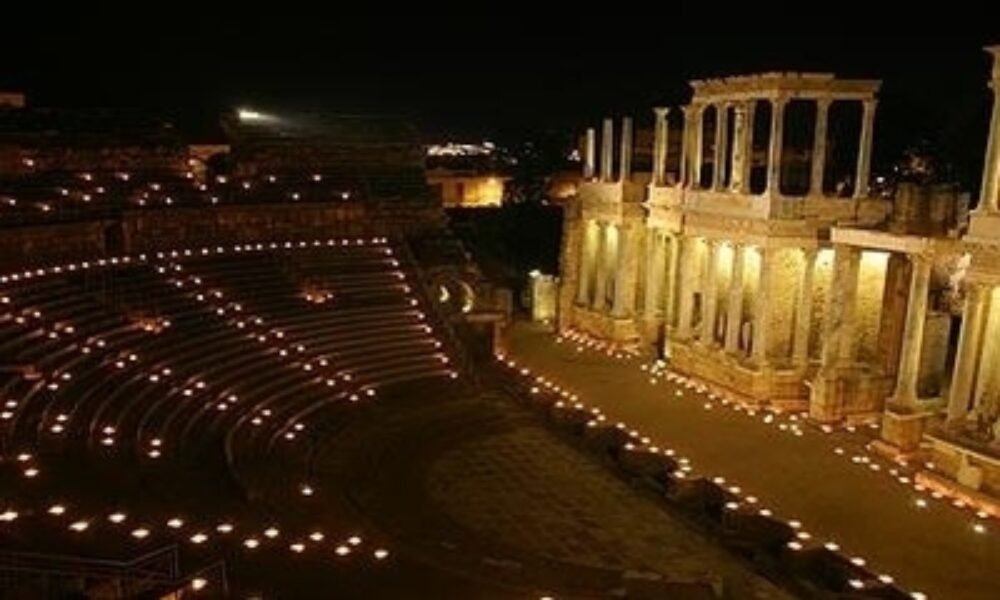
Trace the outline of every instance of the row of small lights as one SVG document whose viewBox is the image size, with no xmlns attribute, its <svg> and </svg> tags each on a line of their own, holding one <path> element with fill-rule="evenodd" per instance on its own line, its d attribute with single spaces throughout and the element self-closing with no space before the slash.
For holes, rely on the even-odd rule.
<svg viewBox="0 0 1000 600">
<path fill-rule="evenodd" d="M 25 466 L 23 473 L 26 478 L 35 478 L 40 472 L 32 454 L 22 452 L 16 456 L 17 462 Z M 353 536 L 335 548 L 334 553 L 341 558 L 351 553 L 353 547 L 361 544 L 361 537 Z M 3 276 L 2 283 L 44 276 L 49 273 L 44 269 Z M 69 530 L 80 534 L 89 529 L 93 519 L 81 519 L 69 524 Z M 197 531 L 188 537 L 191 544 L 198 545 L 205 543 L 209 538 L 209 534 L 203 531 Z M 20 516 L 16 510 L 9 508 L 0 513 L 0 522 L 13 522 Z M 262 542 L 258 536 L 250 536 L 243 541 L 243 546 L 248 550 L 255 550 Z M 150 536 L 151 530 L 147 527 L 138 527 L 131 531 L 132 537 L 140 540 Z M 47 512 L 55 517 L 65 515 L 66 507 L 62 504 L 52 504 Z M 121 512 L 109 513 L 107 520 L 116 525 L 126 521 L 126 515 Z M 215 528 L 219 534 L 230 534 L 236 527 L 230 523 L 224 521 Z M 167 527 L 174 530 L 180 530 L 185 522 L 178 516 L 167 521 Z M 279 529 L 273 526 L 263 530 L 263 538 L 272 539 L 279 537 Z M 131 262 L 127 256 L 121 259 L 101 260 L 97 261 L 98 266 Z M 196 591 L 206 587 L 207 581 L 203 578 L 197 577 L 191 580 L 191 586 Z M 306 544 L 300 541 L 291 544 L 289 548 L 292 552 L 301 553 L 306 550 Z M 74 262 L 63 267 L 53 267 L 50 273 L 60 273 L 63 269 L 73 272 L 77 268 Z M 388 557 L 388 551 L 382 548 L 374 550 L 373 555 L 376 560 L 383 560 Z M 315 493 L 313 487 L 304 483 L 299 490 L 303 496 L 311 496 Z M 308 536 L 311 541 L 319 543 L 324 539 L 322 532 L 314 531 Z M 308 246 L 302 241 L 295 245 L 290 242 L 284 242 L 283 247 L 287 248 Z M 84 262 L 78 267 L 85 270 L 90 268 L 90 263 Z M 375 238 L 371 243 L 385 243 L 385 238 Z M 160 445 L 159 439 L 152 441 L 155 452 Z M 35 310 L 31 317 L 41 319 L 41 313 Z M 136 354 L 129 354 L 130 362 L 137 362 Z M 151 382 L 160 380 L 157 374 L 151 374 Z M 98 339 L 95 345 L 105 347 L 103 340 Z M 259 245 L 251 245 L 250 249 L 263 250 Z M 190 249 L 182 252 L 186 257 L 191 255 Z M 374 390 L 369 388 L 366 395 L 374 395 Z M 364 240 L 356 240 L 357 245 L 364 245 Z M 3 303 L 9 303 L 9 297 L 4 296 Z M 317 239 L 313 244 L 314 247 L 321 245 Z M 296 345 L 296 350 L 301 352 L 302 345 Z M 203 248 L 201 254 L 205 255 L 210 253 Z M 332 238 L 327 245 L 336 245 Z M 268 246 L 273 249 L 276 243 L 272 243 Z M 157 258 L 164 258 L 164 254 L 160 253 Z M 146 257 L 142 255 L 139 260 L 145 261 Z M 221 248 L 216 248 L 217 253 L 222 253 Z M 386 249 L 387 253 L 391 256 L 391 249 Z M 458 373 L 451 372 L 453 379 Z M 241 252 L 238 246 L 233 251 Z M 108 434 L 108 428 L 104 428 L 104 433 Z M 74 332 L 70 325 L 69 333 Z M 177 256 L 176 251 L 170 256 Z"/>
<path fill-rule="evenodd" d="M 584 332 L 570 328 L 556 336 L 556 343 L 562 344 L 565 340 L 576 344 L 576 351 L 581 353 L 585 350 L 591 350 L 616 359 L 626 359 L 639 357 L 640 351 L 633 345 L 610 342 L 596 338 Z"/>
<path fill-rule="evenodd" d="M 736 397 L 728 397 L 718 390 L 712 391 L 704 384 L 667 369 L 664 361 L 660 360 L 653 363 L 640 365 L 640 369 L 649 374 L 649 381 L 652 386 L 662 382 L 674 382 L 707 397 L 704 408 L 709 411 L 716 403 L 752 418 L 760 415 L 762 423 L 769 425 L 773 424 L 779 429 L 801 438 L 807 430 L 802 425 L 806 422 L 804 413 L 787 413 L 777 410 L 764 409 L 747 404 Z M 870 444 L 859 454 L 850 454 L 841 446 L 833 447 L 834 454 L 848 459 L 854 464 L 866 467 L 874 473 L 883 473 L 898 483 L 911 486 L 920 496 L 914 500 L 915 507 L 924 508 L 928 507 L 927 486 L 916 481 L 914 477 L 901 469 L 911 468 L 908 460 L 901 457 L 895 459 L 895 466 L 885 466 L 875 461 L 878 457 L 869 451 Z M 978 534 L 988 533 L 986 521 L 995 515 L 996 508 L 986 505 L 979 505 L 952 494 L 951 505 L 960 510 L 968 510 L 976 515 L 970 529 Z M 828 436 L 839 429 L 852 434 L 858 433 L 858 425 L 848 423 L 838 427 L 827 424 L 819 425 L 815 428 Z M 929 492 L 930 499 L 948 502 L 949 494 L 942 489 Z M 924 467 L 932 471 L 937 467 L 933 462 L 925 462 Z M 879 424 L 872 422 L 865 425 L 868 429 L 878 430 Z M 677 390 L 674 395 L 683 396 L 681 390 Z"/>
<path fill-rule="evenodd" d="M 230 521 L 219 522 L 214 527 L 193 527 L 181 516 L 177 515 L 165 520 L 164 525 L 171 535 L 184 536 L 191 545 L 199 546 L 209 541 L 213 534 L 209 533 L 213 528 L 217 537 L 227 536 L 237 530 L 237 525 Z M 275 540 L 282 536 L 282 532 L 278 524 L 272 524 L 258 533 L 251 533 L 242 540 L 242 546 L 248 550 L 256 550 L 267 540 Z M 306 550 L 305 539 L 318 545 L 327 538 L 321 530 L 313 530 L 306 534 L 293 537 L 294 541 L 288 546 L 291 552 L 299 554 Z M 81 533 L 92 530 L 92 526 L 102 522 L 101 517 L 88 516 L 74 519 L 67 527 L 70 532 Z M 358 547 L 364 542 L 360 535 L 352 535 L 335 547 L 334 552 L 337 556 L 343 557 L 351 554 L 353 549 Z M 57 502 L 48 505 L 44 512 L 55 518 L 68 517 L 69 509 L 66 504 Z M 144 540 L 154 534 L 152 526 L 140 524 L 129 531 L 129 535 L 136 540 Z M 129 518 L 125 511 L 108 512 L 104 520 L 115 526 L 124 524 Z M 0 523 L 13 523 L 21 518 L 21 513 L 13 508 L 6 508 L 0 515 Z M 388 557 L 389 551 L 383 548 L 376 548 L 372 554 L 378 561 Z"/>
<path fill-rule="evenodd" d="M 171 517 L 165 521 L 166 532 L 173 536 L 182 536 L 193 546 L 201 546 L 210 541 L 212 528 L 189 526 L 185 533 L 184 528 L 188 523 L 180 515 Z M 255 551 L 264 544 L 278 539 L 283 534 L 278 524 L 272 524 L 258 533 L 253 533 L 242 539 L 241 546 L 247 552 Z M 327 538 L 321 530 L 313 530 L 306 534 L 294 537 L 288 548 L 293 554 L 302 554 L 309 548 L 308 543 L 319 545 Z M 344 558 L 356 552 L 363 542 L 362 537 L 354 533 L 334 546 L 333 553 L 337 558 Z M 100 517 L 88 516 L 74 519 L 66 528 L 74 534 L 82 534 L 93 529 L 93 525 L 102 522 Z M 140 524 L 129 531 L 130 537 L 141 542 L 154 534 L 152 527 L 146 524 Z M 215 534 L 220 540 L 237 530 L 237 526 L 233 522 L 225 520 L 214 525 Z M 48 505 L 45 512 L 54 518 L 67 517 L 69 509 L 65 503 L 57 502 Z M 0 526 L 12 523 L 20 519 L 22 515 L 18 510 L 8 506 L 0 514 Z M 122 525 L 129 517 L 124 511 L 116 510 L 106 514 L 106 521 L 112 526 Z M 379 563 L 389 557 L 389 551 L 382 546 L 372 550 L 372 557 Z M 196 592 L 207 586 L 207 581 L 202 577 L 191 578 L 190 585 Z M 17 456 L 17 462 L 28 463 L 34 458 L 29 454 L 23 453 Z M 303 492 L 307 497 L 312 495 L 311 489 L 308 494 Z"/>
<path fill-rule="evenodd" d="M 39 268 L 35 271 L 25 271 L 0 277 L 0 281 L 27 279 L 46 275 L 50 272 Z M 70 416 L 63 413 L 58 415 L 50 430 L 54 434 L 63 433 Z M 114 364 L 119 370 L 126 367 L 125 356 L 131 362 L 139 362 L 136 353 L 125 351 Z M 148 375 L 149 382 L 156 383 L 172 374 L 172 370 L 167 366 L 159 371 Z M 301 241 L 296 244 L 289 242 L 268 244 L 266 248 L 273 249 L 280 247 L 288 249 L 309 247 L 308 243 Z M 153 438 L 148 454 L 152 458 L 159 458 L 162 452 L 162 442 L 160 438 Z M 100 442 L 106 446 L 114 446 L 114 426 L 104 426 L 102 432 L 106 435 Z M 96 262 L 98 266 L 114 265 L 131 262 L 130 256 L 120 258 L 116 257 L 109 260 L 101 259 Z M 302 353 L 306 350 L 303 344 L 295 344 L 290 348 L 281 348 L 277 351 L 283 358 L 294 352 Z M 17 407 L 17 401 L 9 400 L 4 404 L 7 408 L 0 416 L 6 419 L 14 416 L 11 410 Z M 237 320 L 234 325 L 241 329 L 249 322 L 260 326 L 264 320 L 258 316 L 247 320 Z M 264 244 L 259 243 L 254 245 L 235 246 L 233 251 L 264 250 Z M 304 429 L 304 424 L 295 423 L 292 430 L 285 433 L 285 439 L 292 440 L 297 436 L 295 432 Z M 270 409 L 263 409 L 261 415 L 255 416 L 251 422 L 255 425 L 261 425 L 262 419 L 270 416 Z M 229 395 L 226 401 L 216 405 L 219 410 L 226 410 L 229 404 L 235 403 L 235 395 Z M 411 288 L 405 284 L 405 274 L 398 270 L 393 273 L 402 281 L 403 291 L 409 293 Z M 398 267 L 399 263 L 392 255 L 391 248 L 383 248 L 392 266 Z M 172 257 L 193 255 L 189 248 L 181 252 L 173 251 L 168 254 Z M 35 477 L 39 471 L 33 467 L 26 471 L 26 476 Z M 384 244 L 387 238 L 372 238 L 372 244 Z M 205 389 L 205 381 L 199 381 L 194 384 L 195 389 Z M 173 272 L 183 270 L 179 264 L 171 263 L 170 267 Z M 190 397 L 195 392 L 191 387 L 183 390 L 185 396 Z M 65 270 L 74 271 L 77 267 L 75 262 L 65 266 Z M 314 368 L 310 361 L 302 366 L 307 372 Z M 61 273 L 64 267 L 58 266 L 51 269 L 51 273 Z M 213 254 L 208 247 L 201 249 L 200 255 Z M 36 310 L 31 313 L 32 318 L 41 319 L 41 313 Z M 225 314 L 225 308 L 217 307 L 215 312 L 221 316 Z M 361 398 L 353 392 L 348 398 L 353 402 Z M 374 396 L 374 389 L 368 387 L 364 393 L 369 396 Z M 238 304 L 230 304 L 236 313 L 243 308 Z M 312 247 L 323 246 L 321 240 L 313 240 Z M 200 301 L 206 301 L 204 294 L 199 293 L 194 296 Z M 81 269 L 91 268 L 89 261 L 80 264 Z M 183 287 L 183 280 L 172 280 L 177 287 Z M 335 384 L 335 379 L 327 378 L 326 383 L 329 387 Z M 267 337 L 257 333 L 257 339 L 266 343 Z M 215 254 L 225 253 L 225 248 L 216 247 Z M 325 366 L 326 359 L 321 357 L 316 364 Z M 365 239 L 355 239 L 356 245 L 364 245 Z M 423 325 L 425 333 L 433 332 L 429 325 Z M 86 345 L 81 348 L 84 353 L 90 353 L 90 347 Z M 215 290 L 212 295 L 221 299 L 221 291 Z M 277 331 L 273 334 L 280 339 L 284 336 L 283 332 Z M 442 354 L 439 358 L 447 365 L 448 357 Z M 326 246 L 337 245 L 335 240 L 329 239 Z M 166 273 L 166 267 L 160 266 L 157 270 L 162 274 Z M 449 371 L 450 378 L 457 378 L 456 371 Z M 201 279 L 194 276 L 191 280 L 200 285 Z M 99 348 L 104 346 L 103 340 L 97 340 L 96 344 Z M 351 240 L 341 240 L 340 245 L 349 245 Z M 170 326 L 169 320 L 165 320 L 159 326 Z M 51 383 L 50 389 L 58 389 L 58 383 Z M 160 252 L 156 258 L 165 258 L 167 254 Z M 139 261 L 146 261 L 146 255 L 139 255 Z M 61 379 L 68 380 L 68 373 L 63 373 Z M 3 296 L 3 302 L 10 303 L 9 297 Z M 350 381 L 350 374 L 344 374 L 345 381 Z M 441 341 L 435 340 L 436 347 L 441 348 Z M 415 306 L 417 301 L 411 297 L 411 306 Z M 425 317 L 422 312 L 417 313 L 422 321 Z"/>
<path fill-rule="evenodd" d="M 589 407 L 579 400 L 578 394 L 572 393 L 548 378 L 534 374 L 529 368 L 522 366 L 502 354 L 497 354 L 496 359 L 517 374 L 531 382 L 530 393 L 536 395 L 545 392 L 556 394 L 561 398 L 554 403 L 555 408 L 568 408 L 589 413 L 592 418 L 585 424 L 589 428 L 595 428 L 607 422 L 607 418 L 598 406 Z M 627 432 L 631 441 L 625 444 L 624 449 L 631 451 L 644 451 L 654 454 L 661 454 L 677 461 L 679 467 L 672 475 L 679 479 L 687 479 L 693 471 L 690 459 L 678 455 L 673 449 L 651 446 L 651 439 L 619 422 L 615 428 Z M 741 502 L 730 502 L 724 507 L 732 512 L 744 506 L 755 508 L 761 516 L 776 518 L 770 509 L 758 507 L 760 500 L 754 495 L 740 496 L 746 491 L 728 481 L 727 491 L 734 496 L 741 497 Z M 805 549 L 805 544 L 811 542 L 818 543 L 811 534 L 802 529 L 802 522 L 793 519 L 785 522 L 796 532 L 796 539 L 787 543 L 789 550 L 798 551 Z M 829 541 L 822 545 L 827 550 L 845 556 L 855 567 L 866 567 L 867 561 L 860 556 L 847 557 L 837 542 Z M 864 589 L 868 584 L 862 579 L 852 579 L 847 583 L 854 589 Z M 881 574 L 876 577 L 880 583 L 888 585 L 896 581 L 891 575 Z M 727 484 L 726 478 L 714 475 L 710 480 L 721 487 Z M 927 596 L 920 592 L 911 592 L 910 596 L 915 600 L 926 600 Z M 686 379 L 681 380 L 692 389 L 700 391 L 698 385 Z M 683 392 L 677 389 L 676 396 L 683 396 Z M 674 375 L 679 381 L 681 376 Z M 735 404 L 727 400 L 726 404 Z"/>
<path fill-rule="evenodd" d="M 58 195 L 65 198 L 74 196 L 84 203 L 89 203 L 97 197 L 105 195 L 108 191 L 106 186 L 99 185 L 88 191 L 73 191 L 65 187 L 55 188 Z M 149 193 L 163 191 L 163 185 L 156 182 L 148 182 L 142 186 L 150 188 L 131 200 L 137 205 L 144 206 L 159 199 Z M 184 179 L 189 181 L 198 192 L 207 193 L 210 189 L 209 184 L 197 181 L 194 172 L 188 171 L 183 174 Z M 0 199 L 0 206 L 4 205 L 14 207 L 18 204 L 17 198 L 8 195 Z M 122 182 L 129 182 L 133 176 L 127 172 L 117 172 L 112 179 Z M 254 188 L 253 180 L 241 180 L 237 189 L 248 192 Z M 34 206 L 43 212 L 50 212 L 53 208 L 52 202 L 37 202 Z M 214 178 L 214 183 L 220 186 L 225 186 L 230 183 L 229 176 L 219 175 Z M 86 172 L 76 176 L 89 184 L 95 180 L 93 174 Z M 168 194 L 159 197 L 163 204 L 169 206 L 174 205 L 174 198 Z M 314 173 L 307 180 L 313 183 L 321 183 L 324 178 L 322 174 Z M 303 197 L 300 191 L 290 191 L 287 195 L 290 200 L 297 201 Z M 351 200 L 351 192 L 341 191 L 334 196 L 341 200 Z M 269 184 L 275 184 L 278 180 L 277 175 L 264 176 L 263 181 Z M 211 194 L 208 198 L 211 204 L 218 204 L 221 197 Z M 30 159 L 24 159 L 27 166 L 34 167 L 34 161 Z"/>
<path fill-rule="evenodd" d="M 0 276 L 0 283 L 42 277 L 67 271 L 86 270 L 95 265 L 101 267 L 109 265 L 128 264 L 133 261 L 130 256 L 96 260 L 96 264 L 87 261 L 31 271 L 27 271 Z M 312 244 L 302 241 L 295 243 L 288 241 L 280 244 L 276 242 L 239 245 L 233 247 L 233 252 L 262 251 L 266 249 L 320 247 L 324 245 L 321 240 L 313 240 Z M 58 414 L 49 431 L 56 434 L 64 432 L 69 415 Z M 119 370 L 126 367 L 126 357 L 130 363 L 138 363 L 138 355 L 126 350 L 114 364 Z M 17 400 L 6 400 L 0 417 L 6 420 L 14 417 L 13 409 L 18 408 Z M 150 441 L 151 448 L 147 454 L 152 458 L 158 458 L 162 452 L 162 439 L 155 438 Z M 165 367 L 159 371 L 148 375 L 149 382 L 156 383 L 172 374 L 172 369 Z M 105 426 L 102 431 L 105 435 L 101 443 L 106 446 L 113 446 L 114 426 Z M 196 255 L 191 249 L 167 253 L 159 252 L 156 256 L 160 258 Z M 189 398 L 196 390 L 206 389 L 205 381 L 197 381 L 190 387 L 184 389 L 182 393 Z M 336 240 L 332 238 L 326 241 L 326 246 L 348 246 L 353 242 L 348 239 Z M 25 476 L 31 478 L 39 474 L 38 466 L 30 466 L 24 472 Z M 217 406 L 222 411 L 234 402 L 234 395 L 229 395 L 226 402 Z M 386 238 L 372 238 L 371 245 L 386 244 Z M 208 248 L 203 246 L 197 254 L 204 256 L 214 253 Z M 300 353 L 306 350 L 302 344 L 294 344 L 293 350 Z M 41 319 L 41 312 L 34 310 L 29 313 L 32 318 Z M 367 240 L 359 238 L 353 241 L 354 245 L 364 246 Z M 98 338 L 93 344 L 100 348 L 105 347 L 105 341 Z M 295 431 L 287 431 L 284 438 L 291 440 L 295 438 Z M 260 425 L 263 419 L 257 415 L 251 422 L 255 425 Z M 290 353 L 288 348 L 280 348 L 279 355 L 286 356 Z M 297 422 L 292 428 L 300 432 L 305 426 Z M 368 387 L 364 393 L 369 397 L 374 395 L 374 389 Z M 81 349 L 85 354 L 91 352 L 90 345 L 84 345 Z M 216 246 L 214 254 L 221 254 L 225 252 L 224 248 Z M 254 317 L 253 322 L 259 326 L 264 321 L 259 317 Z M 356 402 L 361 397 L 352 393 L 348 398 Z M 53 390 L 58 389 L 58 382 L 52 382 L 48 387 Z M 61 373 L 59 379 L 69 380 L 69 373 Z M 307 363 L 302 367 L 308 371 L 313 369 L 312 363 Z M 398 270 L 396 275 L 405 282 L 405 274 Z M 148 257 L 142 253 L 137 259 L 144 263 Z M 9 305 L 11 299 L 4 295 L 2 302 Z M 335 384 L 334 380 L 328 378 L 325 383 L 329 386 Z M 268 408 L 261 411 L 264 417 L 270 416 Z M 424 330 L 429 333 L 433 330 L 428 325 L 424 325 Z M 317 363 L 322 367 L 326 359 L 320 358 Z M 280 339 L 285 335 L 278 331 L 274 334 Z M 393 266 L 398 267 L 398 261 L 390 259 Z M 451 378 L 457 378 L 457 373 L 450 371 Z M 344 374 L 345 381 L 350 381 L 350 374 Z M 385 248 L 387 255 L 392 256 L 391 249 Z M 71 325 L 62 330 L 74 331 Z M 409 286 L 404 284 L 404 291 L 409 292 Z M 236 312 L 242 309 L 239 305 L 235 305 Z M 163 326 L 169 326 L 170 321 L 164 321 Z M 443 362 L 447 362 L 447 357 L 442 355 Z M 436 340 L 437 348 L 442 344 Z M 417 302 L 411 299 L 411 305 Z"/>
<path fill-rule="evenodd" d="M 805 421 L 805 412 L 798 413 L 760 407 L 749 404 L 736 397 L 728 397 L 719 390 L 710 391 L 709 386 L 669 370 L 662 359 L 649 363 L 640 364 L 640 369 L 648 374 L 650 385 L 675 382 L 709 397 L 703 406 L 707 410 L 711 410 L 716 400 L 722 406 L 747 415 L 752 418 L 760 414 L 762 422 L 766 424 L 774 423 L 781 430 L 800 437 L 805 433 L 799 421 Z M 637 351 L 625 351 L 628 347 L 599 339 L 571 328 L 556 335 L 555 341 L 558 345 L 568 341 L 575 343 L 577 352 L 591 350 L 616 359 L 634 358 L 639 355 Z M 952 507 L 973 511 L 977 519 L 972 525 L 972 531 L 982 534 L 988 531 L 984 521 L 992 516 L 1000 516 L 995 506 L 965 497 L 942 486 L 929 494 L 932 499 L 944 502 L 951 500 Z M 912 484 L 915 491 L 922 494 L 928 492 L 929 486 L 920 483 L 895 467 L 884 467 L 873 461 L 877 456 L 869 451 L 870 443 L 863 454 L 848 457 L 855 464 L 867 465 L 871 471 L 884 473 L 898 482 L 907 485 Z M 851 433 L 858 432 L 858 425 L 846 423 L 839 426 L 823 424 L 818 427 L 824 434 L 830 434 L 839 429 Z M 925 508 L 929 505 L 926 498 L 918 497 L 914 503 L 919 508 Z M 894 460 L 900 468 L 909 467 L 909 462 L 900 456 Z M 879 424 L 873 421 L 866 424 L 869 429 L 879 430 Z M 933 472 L 937 466 L 932 462 L 927 462 L 923 466 Z M 838 446 L 833 453 L 846 457 L 846 451 Z M 781 415 L 787 415 L 787 423 L 780 420 Z M 683 395 L 678 389 L 674 395 Z"/>
</svg>

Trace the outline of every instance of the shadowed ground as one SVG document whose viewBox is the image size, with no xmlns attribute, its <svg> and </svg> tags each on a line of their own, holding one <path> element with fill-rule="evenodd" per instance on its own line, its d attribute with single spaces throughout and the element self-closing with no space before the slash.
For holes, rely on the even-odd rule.
<svg viewBox="0 0 1000 600">
<path fill-rule="evenodd" d="M 298 564 L 293 572 L 269 571 L 260 578 L 288 592 L 290 597 L 334 583 L 345 597 L 537 598 L 548 593 L 557 598 L 603 598 L 621 587 L 625 570 L 659 575 L 672 581 L 706 581 L 723 586 L 731 598 L 791 598 L 744 563 L 666 511 L 662 504 L 634 490 L 596 460 L 545 429 L 536 416 L 498 393 L 471 393 L 457 384 L 411 386 L 393 392 L 353 414 L 349 428 L 319 425 L 321 439 L 315 460 L 316 479 L 325 499 L 313 507 L 326 520 L 362 523 L 393 548 L 391 563 L 376 571 L 341 573 L 332 581 L 327 560 L 318 561 L 315 571 Z M 251 565 L 240 565 L 238 575 L 253 578 Z"/>
</svg>

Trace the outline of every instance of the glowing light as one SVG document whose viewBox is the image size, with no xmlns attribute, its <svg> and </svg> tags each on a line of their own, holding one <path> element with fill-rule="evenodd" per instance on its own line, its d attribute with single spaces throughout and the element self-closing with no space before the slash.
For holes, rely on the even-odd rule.
<svg viewBox="0 0 1000 600">
<path fill-rule="evenodd" d="M 381 548 L 374 550 L 373 556 L 378 560 L 383 560 L 388 557 L 389 553 L 388 550 Z"/>
<path fill-rule="evenodd" d="M 199 577 L 197 577 L 191 580 L 191 587 L 193 591 L 199 591 L 205 588 L 208 583 L 206 579 Z"/>
<path fill-rule="evenodd" d="M 77 521 L 73 523 L 68 527 L 75 532 L 81 532 L 86 531 L 89 527 L 89 522 L 81 520 L 82 521 Z"/>
<path fill-rule="evenodd" d="M 150 533 L 148 529 L 144 528 L 136 528 L 131 533 L 132 537 L 139 539 L 143 539 L 147 537 Z"/>
<path fill-rule="evenodd" d="M 260 122 L 269 120 L 270 117 L 260 112 L 249 109 L 239 109 L 237 113 L 239 120 L 247 122 Z"/>
</svg>

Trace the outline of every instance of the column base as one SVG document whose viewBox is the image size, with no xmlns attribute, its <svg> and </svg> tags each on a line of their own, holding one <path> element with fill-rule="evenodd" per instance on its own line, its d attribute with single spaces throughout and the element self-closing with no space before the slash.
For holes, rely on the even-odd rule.
<svg viewBox="0 0 1000 600">
<path fill-rule="evenodd" d="M 903 453 L 909 453 L 919 449 L 927 421 L 932 413 L 920 410 L 905 410 L 898 408 L 887 408 L 883 416 L 881 431 L 881 440 Z"/>
<path fill-rule="evenodd" d="M 858 419 L 874 416 L 882 412 L 886 397 L 894 384 L 894 379 L 878 373 L 868 372 L 861 368 L 850 367 L 848 368 L 831 368 L 821 369 L 810 383 L 809 406 L 809 417 L 816 422 L 827 423 Z"/>
<path fill-rule="evenodd" d="M 771 366 L 762 368 L 753 365 L 743 357 L 726 354 L 719 345 L 707 346 L 695 341 L 685 341 L 669 338 L 671 368 L 679 372 L 723 389 L 748 403 L 774 406 L 782 410 L 801 410 L 805 408 L 808 395 L 800 374 Z"/>
<path fill-rule="evenodd" d="M 575 307 L 571 320 L 572 326 L 591 336 L 623 345 L 638 344 L 641 339 L 639 326 L 634 317 L 616 317 L 601 311 L 597 311 L 583 307 Z"/>
</svg>

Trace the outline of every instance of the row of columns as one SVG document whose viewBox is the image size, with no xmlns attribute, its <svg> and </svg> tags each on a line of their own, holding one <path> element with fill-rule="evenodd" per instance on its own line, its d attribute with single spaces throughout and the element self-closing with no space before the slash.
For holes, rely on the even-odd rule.
<svg viewBox="0 0 1000 600">
<path fill-rule="evenodd" d="M 994 98 L 988 138 L 981 191 L 981 197 L 978 209 L 985 213 L 995 213 L 1000 212 L 1000 99 L 997 95 L 1000 88 L 1000 46 L 985 48 L 993 57 L 992 80 L 990 85 Z"/>
<path fill-rule="evenodd" d="M 576 304 L 600 312 L 610 311 L 611 317 L 624 318 L 631 315 L 636 301 L 637 269 L 641 232 L 638 228 L 595 221 L 591 221 L 585 227 L 580 255 Z M 613 290 L 610 307 L 608 302 L 609 290 Z M 614 231 L 614 248 L 610 242 Z"/>
<path fill-rule="evenodd" d="M 679 340 L 693 341 L 706 347 L 720 347 L 727 355 L 746 356 L 746 348 L 741 348 L 740 342 L 744 325 L 745 264 L 748 245 L 738 244 L 733 245 L 733 259 L 730 266 L 729 285 L 726 295 L 725 329 L 718 331 L 720 291 L 718 287 L 721 242 L 709 239 L 705 263 L 700 273 L 696 263 L 695 244 L 700 243 L 697 238 L 685 238 L 680 253 L 681 264 L 678 285 L 679 303 L 676 336 Z M 771 295 L 775 288 L 775 249 L 760 248 L 761 259 L 757 289 L 752 308 L 750 351 L 750 359 L 760 367 L 768 366 L 773 358 L 769 353 L 773 309 Z M 805 250 L 805 262 L 797 296 L 791 360 L 794 367 L 804 369 L 807 365 L 813 306 L 812 287 L 815 275 L 816 249 Z M 702 319 L 696 331 L 694 321 L 694 297 L 700 291 L 702 300 Z"/>
<path fill-rule="evenodd" d="M 980 370 L 987 323 L 991 308 L 992 286 L 972 280 L 967 286 L 967 290 L 957 352 L 948 399 L 946 421 L 952 425 L 958 425 L 971 413 L 976 402 L 975 383 Z M 1000 96 L 1000 45 L 985 48 L 992 58 L 992 76 L 989 86 L 993 96 L 993 103 L 986 150 L 980 196 L 977 212 L 988 215 L 994 215 L 1000 211 Z"/>
<path fill-rule="evenodd" d="M 614 124 L 612 118 L 604 119 L 602 127 L 599 181 L 609 183 L 614 181 Z M 618 181 L 628 181 L 631 176 L 631 165 L 633 141 L 633 120 L 629 117 L 622 118 L 619 154 L 619 166 Z M 587 128 L 585 136 L 585 141 L 583 169 L 583 178 L 588 181 L 594 179 L 597 165 L 597 154 L 596 150 L 597 136 L 594 128 Z"/>
<path fill-rule="evenodd" d="M 966 417 L 973 405 L 974 382 L 979 365 L 992 288 L 978 283 L 969 286 L 966 296 L 957 354 L 952 376 L 952 382 L 949 392 L 947 410 L 947 423 L 958 424 Z"/>
<path fill-rule="evenodd" d="M 857 298 L 862 250 L 854 246 L 839 245 L 835 247 L 832 283 L 823 334 L 824 343 L 821 354 L 821 371 L 828 374 L 839 369 L 849 369 L 855 366 L 858 352 L 857 316 Z M 895 388 L 891 402 L 899 407 L 916 408 L 919 400 L 918 389 L 919 376 L 930 287 L 932 264 L 930 259 L 921 255 L 910 255 L 911 272 L 904 327 L 902 336 Z M 803 350 L 796 347 L 795 352 L 800 354 Z"/>
<path fill-rule="evenodd" d="M 700 175 L 705 146 L 703 116 L 709 105 L 716 108 L 713 178 L 709 186 L 711 190 L 750 193 L 750 176 L 753 154 L 753 134 L 757 104 L 759 99 L 739 101 L 728 101 L 712 104 L 694 104 L 683 107 L 684 115 L 680 184 L 692 188 L 700 188 Z M 834 98 L 824 97 L 816 100 L 816 117 L 813 142 L 809 194 L 822 195 L 826 164 L 829 110 Z M 785 110 L 790 98 L 779 96 L 770 100 L 772 109 L 771 115 L 767 170 L 767 192 L 778 193 L 782 166 Z M 856 181 L 854 196 L 859 199 L 868 195 L 876 99 L 862 99 L 862 122 L 855 177 Z M 669 108 L 658 107 L 654 109 L 653 185 L 665 185 L 669 135 Z M 603 125 L 600 182 L 613 182 L 613 121 L 605 118 Z M 622 125 L 619 181 L 630 178 L 632 146 L 632 119 L 624 118 Z M 590 180 L 594 177 L 596 132 L 590 127 L 586 134 L 584 177 Z M 734 142 L 727 157 L 729 110 L 733 109 Z M 729 166 L 728 186 L 726 180 L 726 162 Z M 994 182 L 1000 174 L 999 167 L 993 177 Z M 995 126 L 1000 118 L 994 115 Z"/>
</svg>

